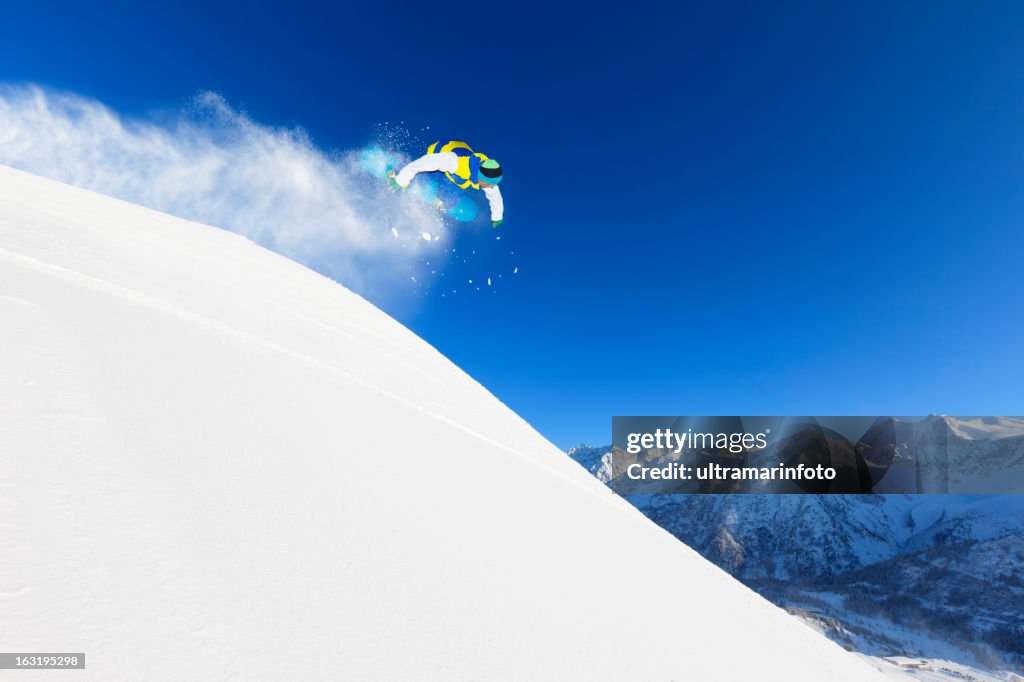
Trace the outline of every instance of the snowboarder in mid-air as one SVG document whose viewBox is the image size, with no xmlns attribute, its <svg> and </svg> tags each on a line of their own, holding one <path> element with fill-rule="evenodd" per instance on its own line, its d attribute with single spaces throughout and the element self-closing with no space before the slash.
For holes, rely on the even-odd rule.
<svg viewBox="0 0 1024 682">
<path fill-rule="evenodd" d="M 492 226 L 496 228 L 503 223 L 503 200 L 497 184 L 502 180 L 502 169 L 498 162 L 481 153 L 475 152 L 465 142 L 453 140 L 435 142 L 429 146 L 425 155 L 409 163 L 396 174 L 393 169 L 387 173 L 387 181 L 393 191 L 403 190 L 407 188 L 417 174 L 424 172 L 444 172 L 448 179 L 460 189 L 478 189 L 483 191 L 490 207 Z"/>
</svg>

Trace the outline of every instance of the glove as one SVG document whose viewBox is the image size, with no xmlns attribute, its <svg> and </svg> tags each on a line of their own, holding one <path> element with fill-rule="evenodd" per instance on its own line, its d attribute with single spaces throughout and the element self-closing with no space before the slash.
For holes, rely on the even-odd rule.
<svg viewBox="0 0 1024 682">
<path fill-rule="evenodd" d="M 386 178 L 388 188 L 392 193 L 397 192 L 403 189 L 397 182 L 395 174 L 393 170 L 392 170 L 387 173 Z"/>
<path fill-rule="evenodd" d="M 501 220 L 492 221 L 492 228 L 497 228 L 503 224 L 503 219 Z"/>
</svg>

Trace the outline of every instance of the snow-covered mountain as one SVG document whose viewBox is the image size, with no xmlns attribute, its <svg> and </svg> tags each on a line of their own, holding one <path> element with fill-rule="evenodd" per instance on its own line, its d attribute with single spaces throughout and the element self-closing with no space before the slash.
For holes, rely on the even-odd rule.
<svg viewBox="0 0 1024 682">
<path fill-rule="evenodd" d="M 447 359 L 372 305 L 322 276 L 231 234 L 0 166 L 0 626 L 6 651 L 85 652 L 87 669 L 75 678 L 102 680 L 294 679 L 397 680 L 869 680 L 877 672 L 683 546 L 593 479 Z"/>
<path fill-rule="evenodd" d="M 912 491 L 926 493 L 998 492 L 1024 492 L 1024 420 L 1019 418 L 993 417 L 959 419 L 942 415 L 933 415 L 921 420 L 903 420 L 893 417 L 881 418 L 859 439 L 857 450 L 869 460 L 887 462 L 888 469 L 875 488 L 876 492 Z"/>
<path fill-rule="evenodd" d="M 657 523 L 741 579 L 775 579 L 820 578 L 855 570 L 905 554 L 956 543 L 985 541 L 1024 532 L 1024 498 L 1016 495 L 991 496 L 849 495 L 652 495 L 627 498 Z"/>
<path fill-rule="evenodd" d="M 612 458 L 611 449 L 607 447 L 594 447 L 584 444 L 580 444 L 569 449 L 568 453 L 571 458 L 582 466 L 603 483 L 608 483 L 612 477 Z"/>
<path fill-rule="evenodd" d="M 999 417 L 993 416 L 961 418 L 942 416 L 942 418 L 952 431 L 962 438 L 976 440 L 997 439 L 1018 436 L 1024 436 L 1024 418 L 1016 417 Z"/>
<path fill-rule="evenodd" d="M 689 546 L 779 604 L 833 626 L 822 628 L 840 643 L 874 655 L 950 656 L 952 650 L 980 665 L 1024 669 L 1024 616 L 1019 606 L 1024 597 L 1024 495 L 994 495 L 649 495 L 635 494 L 626 498 L 646 515 Z M 965 434 L 942 438 L 985 443 L 967 420 L 938 417 L 918 421 L 905 442 L 926 446 L 937 431 L 959 429 Z M 595 463 L 610 455 L 611 447 L 585 449 L 586 458 L 570 455 L 594 473 Z M 1013 438 L 1005 420 L 991 420 L 998 438 Z"/>
</svg>

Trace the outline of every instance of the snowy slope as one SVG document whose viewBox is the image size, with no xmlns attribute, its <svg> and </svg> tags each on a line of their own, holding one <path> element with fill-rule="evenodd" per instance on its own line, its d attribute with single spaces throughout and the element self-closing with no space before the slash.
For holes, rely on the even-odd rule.
<svg viewBox="0 0 1024 682">
<path fill-rule="evenodd" d="M 230 234 L 0 166 L 0 631 L 5 651 L 86 652 L 86 673 L 33 673 L 40 679 L 152 680 L 223 679 L 468 680 L 869 680 L 877 674 L 868 665 L 753 593 L 654 525 L 595 480 L 432 348 L 361 298 L 294 263 Z"/>
</svg>

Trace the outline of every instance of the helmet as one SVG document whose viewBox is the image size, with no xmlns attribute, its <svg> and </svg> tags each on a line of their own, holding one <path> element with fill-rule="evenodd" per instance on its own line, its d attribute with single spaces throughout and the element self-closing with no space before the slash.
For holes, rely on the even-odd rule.
<svg viewBox="0 0 1024 682">
<path fill-rule="evenodd" d="M 498 184 L 503 177 L 501 165 L 495 159 L 487 159 L 481 163 L 478 176 L 478 180 L 490 184 Z"/>
</svg>

